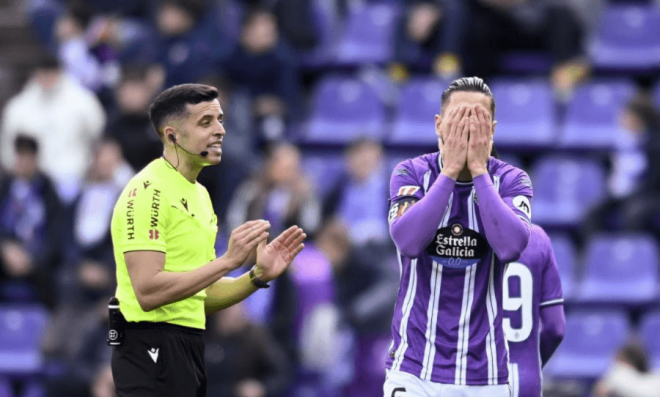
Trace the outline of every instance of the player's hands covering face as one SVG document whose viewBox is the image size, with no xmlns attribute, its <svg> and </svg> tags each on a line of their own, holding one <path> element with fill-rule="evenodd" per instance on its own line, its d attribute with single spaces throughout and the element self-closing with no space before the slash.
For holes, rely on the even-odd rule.
<svg viewBox="0 0 660 397">
<path fill-rule="evenodd" d="M 470 109 L 469 122 L 469 134 L 467 156 L 467 166 L 473 178 L 479 175 L 487 172 L 486 164 L 490 156 L 492 136 L 492 125 L 490 113 L 481 106 L 478 105 Z"/>
<path fill-rule="evenodd" d="M 239 267 L 244 264 L 250 254 L 260 242 L 266 243 L 268 236 L 268 230 L 270 227 L 270 222 L 263 220 L 256 220 L 247 222 L 232 231 L 229 242 L 227 251 L 224 256 L 234 265 L 234 269 Z"/>
<path fill-rule="evenodd" d="M 304 247 L 303 242 L 306 236 L 302 229 L 296 226 L 292 226 L 270 243 L 266 245 L 266 241 L 262 241 L 257 247 L 257 256 L 255 273 L 256 277 L 265 282 L 267 282 L 276 278 L 283 273 L 297 255 Z"/>
<path fill-rule="evenodd" d="M 455 180 L 466 165 L 468 150 L 469 116 L 470 107 L 463 105 L 459 107 L 451 110 L 443 120 L 440 128 L 441 140 L 439 143 L 439 147 L 442 153 L 443 165 L 443 173 Z"/>
</svg>

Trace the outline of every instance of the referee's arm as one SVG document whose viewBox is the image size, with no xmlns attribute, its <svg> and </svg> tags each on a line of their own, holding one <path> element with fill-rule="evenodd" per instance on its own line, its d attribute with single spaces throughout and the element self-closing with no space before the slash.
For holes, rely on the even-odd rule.
<svg viewBox="0 0 660 397">
<path fill-rule="evenodd" d="M 147 312 L 168 304 L 180 301 L 194 295 L 212 284 L 234 269 L 242 265 L 252 250 L 261 242 L 265 242 L 268 236 L 267 230 L 271 225 L 266 221 L 250 221 L 235 229 L 231 235 L 227 252 L 222 256 L 194 270 L 187 272 L 164 272 L 166 254 L 158 251 L 132 251 L 124 253 L 127 269 L 140 307 Z"/>
<path fill-rule="evenodd" d="M 260 280 L 266 282 L 273 280 L 284 272 L 298 253 L 304 248 L 303 242 L 306 237 L 302 229 L 293 225 L 269 244 L 264 240 L 256 246 L 256 261 L 255 276 Z M 246 273 L 237 278 L 223 277 L 208 288 L 206 292 L 205 309 L 207 316 L 233 305 L 245 299 L 257 290 L 248 273 Z"/>
</svg>

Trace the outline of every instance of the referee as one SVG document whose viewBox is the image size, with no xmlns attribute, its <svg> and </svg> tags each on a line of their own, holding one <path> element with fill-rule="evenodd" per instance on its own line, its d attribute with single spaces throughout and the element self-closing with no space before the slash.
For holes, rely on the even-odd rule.
<svg viewBox="0 0 660 397">
<path fill-rule="evenodd" d="M 217 231 L 217 221 L 208 192 L 196 179 L 203 167 L 221 162 L 223 139 L 226 133 L 223 127 L 223 112 L 217 98 L 217 89 L 206 85 L 187 84 L 173 87 L 161 93 L 150 106 L 150 118 L 164 145 L 163 157 L 151 162 L 128 183 L 115 206 L 111 228 L 117 271 L 117 296 L 124 326 L 124 341 L 113 349 L 112 369 L 117 395 L 121 397 L 175 396 L 180 397 L 204 396 L 206 392 L 206 377 L 202 333 L 205 327 L 205 316 L 241 301 L 282 273 L 302 249 L 305 236 L 301 228 L 293 226 L 267 245 L 269 222 L 261 220 L 247 222 L 231 232 L 227 253 L 219 258 L 215 257 L 214 247 Z M 244 264 L 252 254 L 257 264 L 247 273 L 234 279 L 223 276 Z"/>
</svg>

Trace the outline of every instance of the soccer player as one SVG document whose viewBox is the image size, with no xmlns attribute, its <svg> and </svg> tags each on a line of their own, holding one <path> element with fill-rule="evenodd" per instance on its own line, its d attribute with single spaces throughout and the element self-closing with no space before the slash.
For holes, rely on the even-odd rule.
<svg viewBox="0 0 660 397">
<path fill-rule="evenodd" d="M 440 151 L 401 162 L 393 171 L 390 188 L 390 233 L 398 251 L 401 274 L 400 286 L 392 324 L 393 342 L 387 362 L 388 373 L 384 388 L 385 397 L 452 395 L 457 396 L 509 397 L 506 341 L 502 325 L 502 289 L 505 264 L 518 259 L 528 243 L 530 234 L 532 187 L 526 173 L 490 156 L 493 143 L 495 103 L 490 89 L 480 78 L 472 77 L 455 80 L 442 94 L 440 114 L 435 116 L 435 128 Z"/>
<path fill-rule="evenodd" d="M 510 384 L 512 388 L 512 397 L 540 397 L 542 393 L 542 370 L 563 339 L 565 323 L 562 288 L 558 268 L 549 237 L 540 226 L 532 225 L 530 241 L 526 249 L 518 260 L 507 265 L 504 281 L 503 300 L 504 315 L 503 326 L 509 345 L 510 360 L 509 373 Z"/>
<path fill-rule="evenodd" d="M 225 132 L 222 124 L 223 112 L 217 99 L 218 91 L 211 86 L 187 84 L 173 87 L 161 93 L 150 106 L 150 118 L 164 145 L 163 157 L 151 162 L 128 183 L 116 204 L 111 227 L 117 271 L 119 309 L 125 320 L 125 336 L 122 344 L 114 348 L 112 360 L 112 369 L 117 396 L 172 396 L 183 397 L 204 396 L 206 392 L 206 376 L 202 332 L 205 327 L 205 316 L 239 302 L 281 274 L 302 249 L 305 235 L 300 227 L 292 226 L 267 245 L 269 223 L 262 220 L 248 222 L 231 232 L 227 253 L 216 259 L 214 248 L 217 230 L 217 221 L 207 190 L 195 181 L 202 167 L 220 163 Z M 256 265 L 247 273 L 235 279 L 223 276 L 242 265 L 251 254 L 256 254 Z"/>
</svg>

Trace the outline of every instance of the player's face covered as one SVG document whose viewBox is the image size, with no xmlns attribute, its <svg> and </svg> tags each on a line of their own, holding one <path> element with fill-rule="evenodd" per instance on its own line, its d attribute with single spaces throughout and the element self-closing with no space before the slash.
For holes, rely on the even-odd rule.
<svg viewBox="0 0 660 397">
<path fill-rule="evenodd" d="M 490 114 L 492 120 L 491 103 L 491 98 L 484 94 L 479 92 L 471 92 L 459 91 L 451 94 L 441 113 L 435 116 L 435 120 L 436 134 L 438 138 L 438 146 L 441 153 L 443 150 L 445 137 L 442 136 L 442 132 L 446 128 L 442 128 L 443 124 L 449 121 L 449 117 L 444 117 L 449 114 L 453 110 L 465 105 L 472 107 L 480 106 Z M 489 149 L 489 153 L 492 149 L 492 138 L 495 132 L 495 126 L 497 123 L 494 119 L 490 127 L 491 141 L 491 146 Z M 466 113 L 466 117 L 470 117 L 470 113 Z"/>
</svg>

